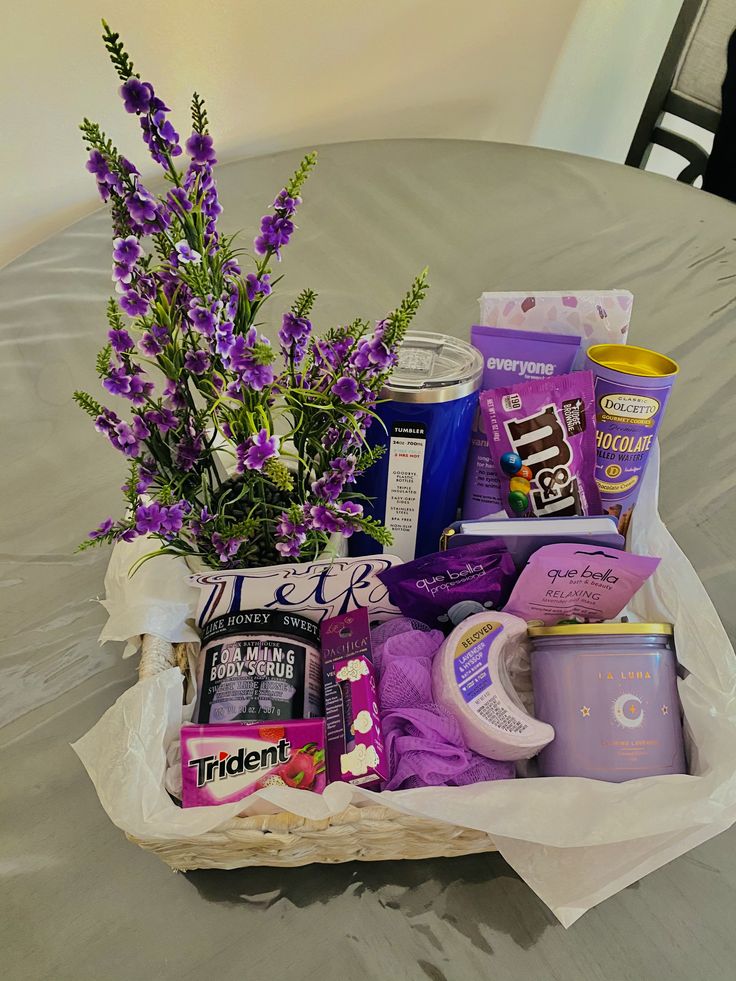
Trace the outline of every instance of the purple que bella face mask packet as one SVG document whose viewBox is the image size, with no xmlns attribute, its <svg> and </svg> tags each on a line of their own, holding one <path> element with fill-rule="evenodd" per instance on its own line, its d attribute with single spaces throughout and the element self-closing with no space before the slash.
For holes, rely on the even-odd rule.
<svg viewBox="0 0 736 981">
<path fill-rule="evenodd" d="M 475 325 L 471 329 L 471 343 L 482 353 L 484 366 L 482 380 L 482 389 L 489 390 L 520 381 L 565 374 L 571 370 L 581 343 L 580 336 L 546 333 L 507 328 Z M 501 494 L 501 479 L 493 463 L 479 405 L 474 419 L 467 465 L 462 510 L 462 516 L 466 519 L 481 518 L 503 509 Z"/>
<path fill-rule="evenodd" d="M 509 516 L 557 517 L 575 515 L 596 515 L 602 513 L 600 495 L 595 479 L 596 445 L 594 393 L 592 372 L 586 371 L 534 380 L 481 393 L 480 402 L 494 464 L 502 478 L 502 499 L 504 508 Z"/>
<path fill-rule="evenodd" d="M 516 579 L 513 559 L 500 539 L 489 539 L 477 543 L 427 555 L 411 562 L 398 565 L 379 573 L 379 577 L 388 589 L 391 600 L 405 616 L 413 617 L 448 634 L 456 624 L 471 614 L 502 608 Z"/>
<path fill-rule="evenodd" d="M 655 572 L 660 558 L 639 555 L 617 550 L 605 550 L 591 546 L 563 543 L 544 546 L 532 554 L 513 590 L 504 610 L 525 620 L 541 622 L 545 625 L 555 625 L 564 620 L 606 621 L 617 617 L 642 585 Z"/>
</svg>

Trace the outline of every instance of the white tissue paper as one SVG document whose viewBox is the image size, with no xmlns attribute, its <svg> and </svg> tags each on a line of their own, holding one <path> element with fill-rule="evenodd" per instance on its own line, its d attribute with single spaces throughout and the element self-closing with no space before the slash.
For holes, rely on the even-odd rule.
<svg viewBox="0 0 736 981">
<path fill-rule="evenodd" d="M 192 837 L 222 825 L 234 815 L 283 809 L 308 818 L 323 818 L 341 811 L 348 804 L 380 803 L 420 817 L 429 817 L 488 832 L 503 856 L 567 927 L 594 905 L 731 826 L 736 820 L 736 661 L 732 647 L 701 582 L 659 518 L 656 507 L 659 453 L 654 447 L 630 532 L 630 550 L 662 557 L 661 565 L 631 603 L 631 612 L 641 620 L 674 622 L 678 659 L 688 673 L 680 685 L 692 775 L 653 777 L 617 784 L 578 778 L 544 778 L 483 783 L 457 788 L 434 788 L 374 793 L 340 783 L 329 785 L 322 796 L 288 788 L 270 788 L 232 805 L 181 810 L 166 793 L 167 748 L 177 741 L 179 726 L 190 710 L 182 706 L 182 676 L 177 668 L 141 682 L 122 695 L 90 732 L 73 745 L 93 781 L 108 816 L 119 828 L 136 837 L 161 840 Z M 167 624 L 171 638 L 186 633 L 186 616 L 177 622 L 183 595 L 170 583 L 174 598 L 169 605 L 153 582 L 152 611 L 145 615 L 135 602 L 127 607 L 123 596 L 107 598 L 116 633 L 126 638 L 159 623 Z M 130 626 L 126 629 L 126 610 L 130 610 Z"/>
<path fill-rule="evenodd" d="M 108 613 L 108 619 L 99 637 L 100 644 L 109 641 L 126 641 L 125 658 L 139 651 L 142 634 L 154 634 L 172 643 L 199 642 L 199 636 L 193 626 L 199 591 L 188 582 L 190 571 L 184 558 L 172 556 L 158 556 L 142 563 L 131 577 L 131 570 L 137 561 L 160 549 L 160 542 L 142 535 L 131 543 L 119 542 L 114 547 L 104 580 L 106 596 L 101 602 Z"/>
</svg>

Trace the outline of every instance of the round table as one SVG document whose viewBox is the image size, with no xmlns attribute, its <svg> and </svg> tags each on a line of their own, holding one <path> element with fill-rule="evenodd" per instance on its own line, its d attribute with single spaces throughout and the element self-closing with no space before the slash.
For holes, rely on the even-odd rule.
<svg viewBox="0 0 736 981">
<path fill-rule="evenodd" d="M 110 219 L 103 208 L 28 252 L 0 272 L 0 300 L 4 542 L 2 568 L 6 618 L 0 661 L 4 815 L 2 844 L 10 910 L 0 928 L 7 978 L 99 979 L 245 977 L 333 979 L 399 977 L 416 981 L 478 977 L 546 979 L 649 977 L 731 979 L 736 948 L 731 921 L 736 895 L 736 831 L 716 838 L 588 913 L 568 934 L 497 854 L 446 860 L 273 870 L 201 871 L 174 876 L 160 861 L 132 846 L 109 822 L 70 746 L 136 677 L 133 661 L 121 661 L 119 645 L 96 645 L 105 611 L 97 604 L 108 554 L 104 551 L 72 552 L 97 521 L 120 510 L 121 462 L 69 398 L 76 387 L 98 392 L 94 358 L 105 338 L 104 302 L 110 291 Z M 320 149 L 320 164 L 305 190 L 299 231 L 283 254 L 285 279 L 270 314 L 272 324 L 304 285 L 320 292 L 314 319 L 320 329 L 356 317 L 378 318 L 392 308 L 415 273 L 428 263 L 433 286 L 415 325 L 467 337 L 483 290 L 532 290 L 625 287 L 635 294 L 629 341 L 663 351 L 681 363 L 681 373 L 662 427 L 661 514 L 704 582 L 732 638 L 736 622 L 732 593 L 736 536 L 732 493 L 736 468 L 733 378 L 736 265 L 736 208 L 723 200 L 663 178 L 600 161 L 535 149 L 462 141 L 406 140 L 329 145 Z M 295 151 L 220 166 L 218 176 L 226 230 L 248 229 L 248 236 L 301 155 Z"/>
</svg>

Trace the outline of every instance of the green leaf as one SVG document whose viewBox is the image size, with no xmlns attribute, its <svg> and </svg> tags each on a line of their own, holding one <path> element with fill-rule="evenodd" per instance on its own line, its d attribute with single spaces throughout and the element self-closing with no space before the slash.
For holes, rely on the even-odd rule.
<svg viewBox="0 0 736 981">
<path fill-rule="evenodd" d="M 111 344 L 107 343 L 99 352 L 96 359 L 96 370 L 99 377 L 106 378 L 110 370 L 110 363 L 112 351 Z"/>
<path fill-rule="evenodd" d="M 111 60 L 121 80 L 125 81 L 132 76 L 139 77 L 135 72 L 133 64 L 125 50 L 119 34 L 112 32 L 109 26 L 103 18 L 102 22 L 103 30 L 102 38 Z"/>
<path fill-rule="evenodd" d="M 297 786 L 301 784 L 304 778 L 304 772 L 299 772 L 294 778 L 294 782 Z"/>
<path fill-rule="evenodd" d="M 316 165 L 317 159 L 317 153 L 314 151 L 309 153 L 303 158 L 299 167 L 292 176 L 285 189 L 290 198 L 298 196 L 300 190 L 303 185 Z"/>
<path fill-rule="evenodd" d="M 391 348 L 395 348 L 403 339 L 406 332 L 429 288 L 427 280 L 429 268 L 425 267 L 415 279 L 406 295 L 399 305 L 387 318 L 387 325 L 384 337 L 384 343 Z"/>
<path fill-rule="evenodd" d="M 73 393 L 73 399 L 90 417 L 95 418 L 103 413 L 103 406 L 87 393 L 79 390 Z"/>
<path fill-rule="evenodd" d="M 297 317 L 307 317 L 310 312 L 318 295 L 312 290 L 306 287 L 298 296 L 291 308 L 291 312 Z"/>
<path fill-rule="evenodd" d="M 200 134 L 208 134 L 208 119 L 204 101 L 197 92 L 194 92 L 192 97 L 191 108 L 192 122 L 194 131 Z"/>
</svg>

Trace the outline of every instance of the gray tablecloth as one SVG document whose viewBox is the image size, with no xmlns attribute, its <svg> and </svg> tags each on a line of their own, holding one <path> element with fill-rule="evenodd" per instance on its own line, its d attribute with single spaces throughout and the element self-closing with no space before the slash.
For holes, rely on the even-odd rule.
<svg viewBox="0 0 736 981">
<path fill-rule="evenodd" d="M 497 855 L 425 862 L 173 875 L 156 859 L 128 844 L 108 821 L 68 743 L 81 735 L 134 679 L 134 665 L 119 660 L 119 648 L 95 643 L 105 614 L 94 599 L 101 591 L 107 552 L 71 553 L 90 527 L 119 509 L 122 464 L 69 398 L 74 387 L 96 391 L 94 356 L 105 339 L 104 302 L 110 291 L 109 219 L 103 209 L 41 244 L 0 272 L 3 547 L 0 559 L 5 612 L 0 662 L 3 779 L 2 866 L 10 909 L 0 926 L 8 979 L 83 979 L 306 978 L 499 979 L 733 978 L 736 947 L 732 926 L 736 884 L 735 834 L 722 835 L 590 912 L 568 934 Z M 636 295 L 629 341 L 664 351 L 681 363 L 681 373 L 662 428 L 661 514 L 702 578 L 732 638 L 736 624 L 734 588 L 734 317 L 736 309 L 736 207 L 671 181 L 603 162 L 514 146 L 448 141 L 385 141 L 324 147 L 298 217 L 301 228 L 284 254 L 284 280 L 271 322 L 307 284 L 321 293 L 314 319 L 322 329 L 358 315 L 376 319 L 392 307 L 414 274 L 428 263 L 433 286 L 416 326 L 467 336 L 481 291 L 626 287 Z M 225 229 L 251 231 L 301 155 L 290 152 L 219 167 Z"/>
</svg>

